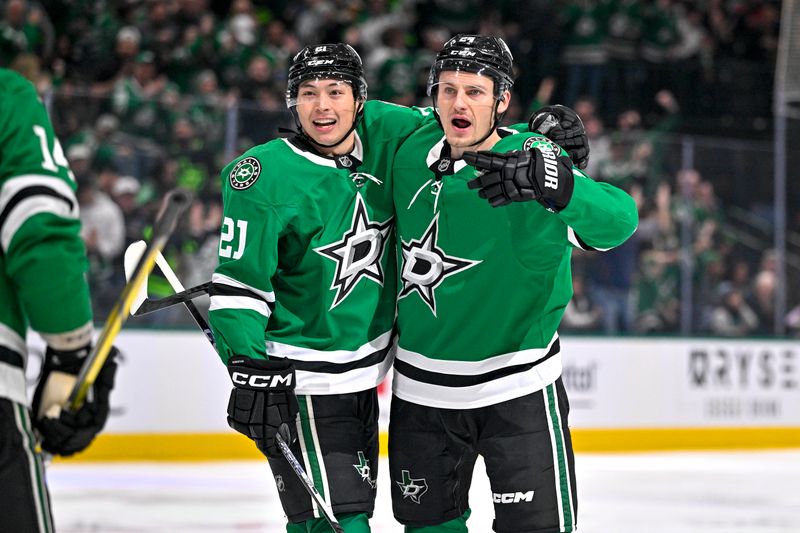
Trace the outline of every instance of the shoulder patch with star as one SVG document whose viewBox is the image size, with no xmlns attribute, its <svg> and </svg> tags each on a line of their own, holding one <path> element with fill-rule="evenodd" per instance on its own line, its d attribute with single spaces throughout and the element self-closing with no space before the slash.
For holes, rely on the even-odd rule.
<svg viewBox="0 0 800 533">
<path fill-rule="evenodd" d="M 261 172 L 261 166 L 259 161 L 254 157 L 248 156 L 238 162 L 229 174 L 229 180 L 231 187 L 237 190 L 243 190 L 248 188 L 254 184 L 258 178 Z"/>
</svg>

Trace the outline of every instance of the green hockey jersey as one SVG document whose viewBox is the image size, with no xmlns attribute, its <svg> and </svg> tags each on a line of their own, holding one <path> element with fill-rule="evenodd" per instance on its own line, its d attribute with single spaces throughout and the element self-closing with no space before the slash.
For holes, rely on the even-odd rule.
<svg viewBox="0 0 800 533">
<path fill-rule="evenodd" d="M 356 133 L 355 148 L 349 155 L 322 157 L 298 138 L 277 139 L 253 148 L 227 166 L 221 175 L 224 208 L 218 267 L 212 278 L 210 320 L 223 361 L 235 354 L 256 357 L 282 357 L 292 359 L 296 369 L 297 394 L 336 394 L 366 390 L 379 384 L 391 365 L 394 350 L 393 327 L 395 314 L 396 272 L 392 194 L 389 176 L 400 142 L 433 115 L 429 111 L 406 108 L 378 101 L 368 101 Z"/>
<path fill-rule="evenodd" d="M 395 159 L 393 182 L 396 213 L 401 287 L 398 296 L 398 342 L 393 385 L 395 395 L 409 402 L 445 408 L 472 408 L 491 405 L 534 392 L 555 381 L 562 371 L 557 328 L 572 291 L 570 262 L 572 247 L 605 250 L 621 244 L 634 232 L 639 218 L 633 199 L 618 188 L 592 180 L 574 167 L 575 186 L 570 204 L 556 215 L 534 201 L 493 208 L 466 184 L 477 172 L 462 160 L 450 160 L 441 127 L 429 123 L 403 143 Z M 505 132 L 492 150 L 503 152 L 546 143 L 565 153 L 540 134 Z"/>
<path fill-rule="evenodd" d="M 43 335 L 47 341 L 88 343 L 91 337 L 91 309 L 85 273 L 87 268 L 84 246 L 79 236 L 80 226 L 74 180 L 44 107 L 31 83 L 12 71 L 0 69 L 0 396 L 27 405 L 24 372 L 27 355 L 25 337 L 29 326 Z"/>
</svg>

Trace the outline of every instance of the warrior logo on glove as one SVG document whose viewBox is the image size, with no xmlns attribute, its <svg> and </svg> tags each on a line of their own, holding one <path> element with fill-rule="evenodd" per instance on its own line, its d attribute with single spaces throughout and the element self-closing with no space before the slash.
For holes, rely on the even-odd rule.
<svg viewBox="0 0 800 533">
<path fill-rule="evenodd" d="M 499 153 L 488 151 L 464 152 L 463 159 L 482 173 L 468 183 L 469 189 L 479 189 L 479 196 L 488 200 L 493 207 L 503 206 L 513 202 L 521 202 L 535 200 L 551 212 L 558 213 L 566 207 L 572 196 L 574 185 L 571 160 L 559 147 L 546 140 L 536 138 L 531 149 Z"/>
</svg>

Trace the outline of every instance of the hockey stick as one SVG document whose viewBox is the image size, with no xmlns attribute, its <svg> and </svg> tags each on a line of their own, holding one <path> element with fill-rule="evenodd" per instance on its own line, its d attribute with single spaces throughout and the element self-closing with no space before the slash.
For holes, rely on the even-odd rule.
<svg viewBox="0 0 800 533">
<path fill-rule="evenodd" d="M 131 307 L 131 313 L 136 315 L 143 314 L 140 310 L 149 301 L 151 307 L 165 308 L 182 302 L 189 310 L 195 322 L 200 328 L 216 352 L 216 344 L 214 336 L 206 320 L 195 306 L 191 300 L 191 293 L 198 295 L 207 292 L 210 282 L 186 290 L 169 265 L 159 253 L 156 262 L 159 268 L 176 293 L 170 297 L 154 300 L 148 299 L 146 293 L 146 283 L 143 287 L 144 295 L 138 293 L 136 301 L 140 303 L 137 310 Z M 335 533 L 345 533 L 343 528 L 337 521 L 331 508 L 319 493 L 288 445 L 280 435 L 276 433 L 276 441 L 281 452 L 294 472 L 300 480 L 305 489 L 321 510 L 324 517 L 328 522 Z M 127 264 L 130 251 L 132 259 L 137 252 L 136 247 L 141 247 L 140 243 L 132 243 L 125 252 Z M 172 302 L 166 305 L 160 304 L 168 301 Z M 126 276 L 128 269 L 126 263 Z M 156 310 L 152 308 L 149 312 Z"/>
<path fill-rule="evenodd" d="M 68 398 L 66 408 L 74 412 L 82 406 L 89 390 L 95 381 L 111 350 L 113 342 L 127 318 L 132 304 L 141 287 L 146 281 L 160 253 L 174 229 L 180 216 L 192 200 L 187 192 L 177 189 L 167 194 L 163 211 L 154 224 L 153 233 L 150 244 L 146 246 L 141 257 L 109 314 L 96 343 L 84 362 L 75 384 Z"/>
<path fill-rule="evenodd" d="M 147 297 L 137 309 L 134 305 L 131 309 L 132 316 L 137 317 L 141 316 L 186 302 L 198 297 L 209 293 L 211 282 L 204 283 L 163 298 L 153 298 Z"/>
</svg>

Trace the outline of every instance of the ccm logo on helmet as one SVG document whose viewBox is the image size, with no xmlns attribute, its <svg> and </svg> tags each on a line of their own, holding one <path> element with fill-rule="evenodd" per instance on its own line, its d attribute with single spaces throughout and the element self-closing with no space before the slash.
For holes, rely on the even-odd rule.
<svg viewBox="0 0 800 533">
<path fill-rule="evenodd" d="M 334 59 L 320 59 L 316 60 L 311 60 L 306 63 L 309 66 L 315 66 L 332 64 L 334 63 Z"/>
<path fill-rule="evenodd" d="M 231 374 L 231 378 L 234 383 L 238 385 L 246 385 L 255 388 L 268 388 L 291 387 L 293 374 L 279 375 L 250 375 L 236 371 Z"/>
<path fill-rule="evenodd" d="M 533 502 L 534 492 L 535 491 L 531 490 L 526 492 L 502 493 L 493 493 L 493 502 L 498 503 L 505 504 L 518 503 L 523 501 L 528 502 Z"/>
</svg>

